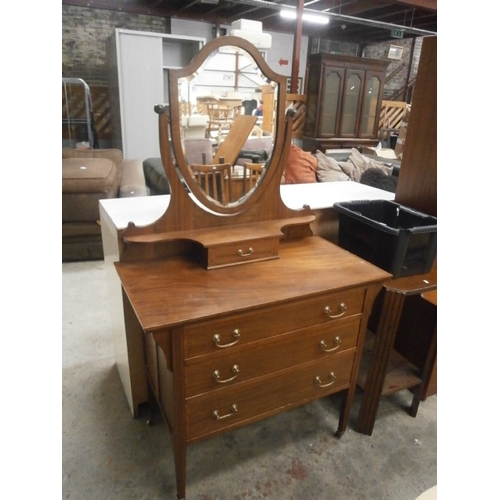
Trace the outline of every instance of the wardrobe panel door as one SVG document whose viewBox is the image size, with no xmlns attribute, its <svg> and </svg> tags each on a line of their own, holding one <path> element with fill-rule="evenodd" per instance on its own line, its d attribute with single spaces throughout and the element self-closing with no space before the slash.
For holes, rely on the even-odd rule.
<svg viewBox="0 0 500 500">
<path fill-rule="evenodd" d="M 118 56 L 119 85 L 121 121 L 124 158 L 132 158 L 143 159 L 160 156 L 158 136 L 158 116 L 154 111 L 154 105 L 163 102 L 162 43 L 160 37 L 131 33 L 119 33 Z"/>
<path fill-rule="evenodd" d="M 377 119 L 377 108 L 379 101 L 379 96 L 381 88 L 381 80 L 378 75 L 367 72 L 363 94 L 362 109 L 359 134 L 362 137 L 372 137 L 376 135 Z"/>
<path fill-rule="evenodd" d="M 340 98 L 342 90 L 342 84 L 344 76 L 344 70 L 335 68 L 330 68 L 326 67 L 324 73 L 323 83 L 322 104 L 320 118 L 320 136 L 335 136 L 338 132 L 338 115 Z"/>
<path fill-rule="evenodd" d="M 358 115 L 360 108 L 360 100 L 363 82 L 364 72 L 347 70 L 346 75 L 341 124 L 340 135 L 344 137 L 356 137 L 358 120 Z"/>
</svg>

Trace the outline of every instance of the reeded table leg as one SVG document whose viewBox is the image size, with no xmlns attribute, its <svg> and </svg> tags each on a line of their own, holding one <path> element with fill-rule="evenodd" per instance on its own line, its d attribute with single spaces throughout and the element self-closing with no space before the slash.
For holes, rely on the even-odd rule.
<svg viewBox="0 0 500 500">
<path fill-rule="evenodd" d="M 382 310 L 377 329 L 372 362 L 369 368 L 365 387 L 363 393 L 357 425 L 357 431 L 363 434 L 371 435 L 373 431 L 384 383 L 389 358 L 395 339 L 402 312 L 403 306 L 405 299 L 405 294 L 394 290 L 385 290 L 383 301 Z"/>
</svg>

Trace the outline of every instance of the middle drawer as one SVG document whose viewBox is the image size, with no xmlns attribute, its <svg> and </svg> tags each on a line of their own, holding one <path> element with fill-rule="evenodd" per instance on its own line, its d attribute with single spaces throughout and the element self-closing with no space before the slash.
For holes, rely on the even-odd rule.
<svg viewBox="0 0 500 500">
<path fill-rule="evenodd" d="M 310 361 L 324 358 L 357 346 L 357 342 L 361 317 L 357 316 L 289 332 L 227 351 L 222 351 L 187 359 L 185 363 L 185 381 L 186 399 L 210 391 L 233 385 L 250 379 Z"/>
<path fill-rule="evenodd" d="M 365 288 L 356 288 L 349 290 L 322 294 L 317 296 L 251 311 L 232 314 L 212 320 L 194 323 L 184 328 L 184 337 L 185 357 L 189 358 L 204 354 L 233 350 L 241 345 L 297 329 L 315 325 L 326 324 L 359 314 L 363 311 Z"/>
<path fill-rule="evenodd" d="M 305 403 L 348 388 L 351 384 L 352 370 L 356 349 L 351 349 L 318 361 L 306 363 L 245 382 L 234 387 L 212 392 L 187 400 L 186 405 L 186 432 L 188 441 L 199 439 L 235 428 Z"/>
</svg>

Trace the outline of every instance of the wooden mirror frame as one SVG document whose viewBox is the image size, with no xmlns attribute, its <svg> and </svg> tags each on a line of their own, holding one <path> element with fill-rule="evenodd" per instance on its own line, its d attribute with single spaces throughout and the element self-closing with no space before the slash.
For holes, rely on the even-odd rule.
<svg viewBox="0 0 500 500">
<path fill-rule="evenodd" d="M 170 201 L 164 214 L 155 223 L 140 227 L 131 222 L 119 235 L 122 261 L 163 257 L 188 251 L 193 243 L 204 247 L 228 244 L 238 241 L 272 237 L 287 238 L 301 237 L 312 234 L 309 224 L 316 218 L 308 206 L 300 210 L 289 209 L 282 201 L 280 191 L 281 178 L 288 156 L 291 143 L 293 120 L 295 113 L 292 107 L 285 111 L 286 99 L 286 77 L 272 71 L 254 45 L 239 37 L 226 36 L 210 40 L 186 68 L 173 71 L 170 80 L 170 106 L 158 105 L 154 107 L 159 116 L 159 132 L 161 157 L 171 190 Z M 180 130 L 180 115 L 177 84 L 178 78 L 193 73 L 214 50 L 218 50 L 224 46 L 240 47 L 252 56 L 265 75 L 269 75 L 279 85 L 275 114 L 275 141 L 272 155 L 265 175 L 257 187 L 239 203 L 229 206 L 222 206 L 211 201 L 203 194 L 200 186 L 190 183 L 191 193 L 186 189 L 184 178 L 188 167 L 183 157 Z M 172 139 L 173 152 L 171 149 L 169 138 Z"/>
<path fill-rule="evenodd" d="M 186 184 L 199 202 L 210 210 L 223 214 L 230 214 L 237 213 L 241 210 L 239 206 L 247 200 L 253 193 L 246 193 L 239 199 L 231 203 L 230 206 L 221 204 L 207 196 L 204 191 L 191 175 L 184 151 L 181 131 L 181 127 L 174 126 L 181 123 L 181 109 L 179 91 L 179 82 L 183 79 L 191 80 L 194 75 L 202 73 L 204 63 L 218 54 L 225 48 L 229 48 L 235 51 L 245 52 L 252 59 L 252 63 L 257 66 L 263 76 L 262 81 L 266 80 L 276 85 L 278 97 L 276 108 L 271 112 L 283 113 L 286 102 L 286 77 L 275 72 L 270 68 L 256 47 L 242 38 L 225 36 L 214 40 L 205 45 L 187 66 L 183 68 L 169 70 L 170 130 L 175 160 Z M 278 120 L 273 131 L 273 148 L 271 152 L 271 159 L 261 182 L 262 183 L 273 160 L 274 153 L 281 151 L 284 132 L 284 120 Z M 172 103 L 179 103 L 179 106 L 172 106 Z"/>
<path fill-rule="evenodd" d="M 250 193 L 231 205 L 222 205 L 207 196 L 199 184 L 194 180 L 190 174 L 183 150 L 181 134 L 181 127 L 174 124 L 181 124 L 181 116 L 179 102 L 178 86 L 180 79 L 189 77 L 199 72 L 204 63 L 215 53 L 226 47 L 241 49 L 250 55 L 264 77 L 277 84 L 277 91 L 276 116 L 284 115 L 284 111 L 286 103 L 286 77 L 275 72 L 270 68 L 255 46 L 243 38 L 230 36 L 224 36 L 213 40 L 206 44 L 186 67 L 169 71 L 170 130 L 173 147 L 173 152 L 176 162 L 185 182 L 198 201 L 212 211 L 226 215 L 241 213 L 243 203 L 244 205 L 254 192 Z M 271 157 L 266 173 L 260 183 L 262 189 L 266 189 L 266 179 L 269 173 L 276 169 L 278 156 L 283 153 L 284 127 L 284 120 L 276 120 Z M 169 180 L 174 174 L 168 170 L 164 162 Z M 180 174 L 177 170 L 176 175 Z"/>
</svg>

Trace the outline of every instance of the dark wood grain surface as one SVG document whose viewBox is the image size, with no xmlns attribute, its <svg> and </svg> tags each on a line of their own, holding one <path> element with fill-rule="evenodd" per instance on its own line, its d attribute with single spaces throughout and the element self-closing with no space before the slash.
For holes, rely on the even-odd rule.
<svg viewBox="0 0 500 500">
<path fill-rule="evenodd" d="M 271 303 L 286 302 L 299 297 L 303 298 L 330 290 L 335 290 L 387 280 L 391 275 L 362 259 L 319 237 L 314 236 L 300 240 L 281 244 L 280 259 L 220 269 L 206 270 L 196 262 L 184 257 L 135 263 L 117 263 L 116 267 L 121 280 L 144 330 L 153 331 L 163 327 L 176 325 L 217 316 L 226 313 L 232 313 Z"/>
</svg>

